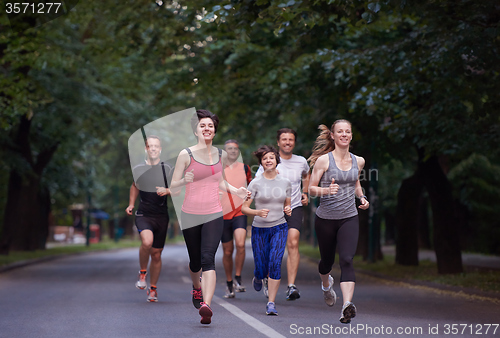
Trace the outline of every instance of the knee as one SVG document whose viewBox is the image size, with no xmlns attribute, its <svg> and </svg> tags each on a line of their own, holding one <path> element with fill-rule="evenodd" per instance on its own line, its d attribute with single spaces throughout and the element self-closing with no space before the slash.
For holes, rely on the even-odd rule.
<svg viewBox="0 0 500 338">
<path fill-rule="evenodd" d="M 289 239 L 287 243 L 287 247 L 289 251 L 298 251 L 299 244 L 299 240 L 297 239 Z"/>
<path fill-rule="evenodd" d="M 353 267 L 353 257 L 351 256 L 347 257 L 339 257 L 339 264 L 341 269 L 352 269 Z"/>
<path fill-rule="evenodd" d="M 236 248 L 237 252 L 245 252 L 245 244 L 244 242 L 242 243 L 236 243 Z"/>
<path fill-rule="evenodd" d="M 151 255 L 151 261 L 154 262 L 160 262 L 161 260 L 161 251 L 159 252 L 153 252 Z"/>
<path fill-rule="evenodd" d="M 147 250 L 151 250 L 152 248 L 153 241 L 148 239 L 143 239 L 141 245 L 143 249 Z"/>
<path fill-rule="evenodd" d="M 230 247 L 225 247 L 223 248 L 223 252 L 224 256 L 228 257 L 232 256 L 233 252 L 233 248 L 232 246 Z"/>
<path fill-rule="evenodd" d="M 215 268 L 214 255 L 210 253 L 203 253 L 201 257 L 201 266 L 203 271 L 206 271 L 215 270 Z"/>
</svg>

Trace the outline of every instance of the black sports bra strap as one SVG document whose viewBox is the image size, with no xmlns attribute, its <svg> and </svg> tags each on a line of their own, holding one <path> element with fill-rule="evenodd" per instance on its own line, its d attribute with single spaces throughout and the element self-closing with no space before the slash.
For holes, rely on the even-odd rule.
<svg viewBox="0 0 500 338">
<path fill-rule="evenodd" d="M 218 150 L 219 154 L 219 162 L 221 160 L 222 154 L 222 149 L 219 148 Z"/>
<path fill-rule="evenodd" d="M 189 148 L 185 148 L 191 158 L 193 158 L 193 155 L 190 149 Z"/>
</svg>

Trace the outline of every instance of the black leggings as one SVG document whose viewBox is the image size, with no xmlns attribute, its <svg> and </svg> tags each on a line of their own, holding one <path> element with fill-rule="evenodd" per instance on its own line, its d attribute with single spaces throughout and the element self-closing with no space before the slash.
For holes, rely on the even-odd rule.
<svg viewBox="0 0 500 338">
<path fill-rule="evenodd" d="M 321 257 L 318 267 L 320 274 L 324 275 L 330 273 L 335 260 L 335 250 L 338 245 L 339 263 L 341 270 L 340 282 L 355 282 L 355 274 L 353 266 L 353 260 L 357 247 L 359 231 L 359 224 L 358 215 L 345 219 L 333 220 L 323 219 L 317 216 L 315 219 L 315 229 Z"/>
<path fill-rule="evenodd" d="M 221 239 L 224 226 L 222 212 L 219 217 L 201 224 L 182 230 L 187 248 L 190 261 L 189 265 L 191 272 L 197 272 L 201 269 L 204 271 L 215 270 L 215 255 Z M 188 218 L 193 215 L 191 215 L 182 212 L 181 217 Z"/>
</svg>

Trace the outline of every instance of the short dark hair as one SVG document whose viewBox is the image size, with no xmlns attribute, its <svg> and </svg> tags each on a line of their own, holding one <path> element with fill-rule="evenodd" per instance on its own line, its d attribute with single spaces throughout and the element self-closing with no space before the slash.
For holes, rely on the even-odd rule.
<svg viewBox="0 0 500 338">
<path fill-rule="evenodd" d="M 145 142 L 146 140 L 145 144 L 146 142 L 146 146 L 148 146 L 147 140 L 150 139 L 157 139 L 160 143 L 160 147 L 161 145 L 161 140 L 158 136 L 154 135 L 149 135 L 148 137 L 147 135 Z"/>
<path fill-rule="evenodd" d="M 275 154 L 276 161 L 277 163 L 275 164 L 279 164 L 280 162 L 280 158 L 279 153 L 276 148 L 272 147 L 274 146 L 263 145 L 258 148 L 258 150 L 253 153 L 257 158 L 259 160 L 259 164 L 262 164 L 262 159 L 267 153 L 272 152 Z"/>
<path fill-rule="evenodd" d="M 297 140 L 297 132 L 294 130 L 290 128 L 282 128 L 277 131 L 277 141 L 279 141 L 281 134 L 288 133 L 290 133 L 294 135 L 295 139 L 296 142 Z"/>
<path fill-rule="evenodd" d="M 212 119 L 213 123 L 214 123 L 215 133 L 217 133 L 218 126 L 219 124 L 219 117 L 208 110 L 196 110 L 196 114 L 193 114 L 192 118 L 191 119 L 191 126 L 194 134 L 195 132 L 200 120 L 204 118 L 208 118 Z"/>
<path fill-rule="evenodd" d="M 228 139 L 230 140 L 225 141 L 224 145 L 226 145 L 230 143 L 234 143 L 238 145 L 239 147 L 239 144 L 237 140 L 233 139 Z"/>
</svg>

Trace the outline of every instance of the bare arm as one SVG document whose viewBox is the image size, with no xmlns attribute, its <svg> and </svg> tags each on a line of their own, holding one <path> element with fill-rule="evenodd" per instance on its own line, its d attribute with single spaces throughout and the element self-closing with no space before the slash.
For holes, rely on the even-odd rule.
<svg viewBox="0 0 500 338">
<path fill-rule="evenodd" d="M 132 212 L 135 206 L 135 202 L 139 194 L 139 190 L 136 186 L 134 181 L 131 185 L 129 195 L 129 205 L 125 210 L 128 215 L 132 215 Z"/>
<path fill-rule="evenodd" d="M 302 205 L 307 206 L 309 202 L 309 191 L 308 193 L 310 178 L 311 176 L 309 172 L 305 175 L 303 175 L 302 180 L 302 185 L 303 189 L 301 201 Z"/>
<path fill-rule="evenodd" d="M 266 209 L 261 209 L 259 210 L 251 209 L 250 206 L 253 200 L 254 199 L 248 199 L 243 202 L 243 204 L 241 210 L 243 214 L 250 216 L 257 216 L 261 217 L 266 218 L 270 210 Z"/>
<path fill-rule="evenodd" d="M 339 185 L 333 182 L 335 181 L 332 178 L 332 182 L 329 187 L 319 187 L 319 183 L 323 175 L 328 168 L 329 160 L 326 154 L 319 157 L 314 166 L 309 182 L 309 191 L 308 189 L 310 195 L 316 197 L 320 197 L 338 193 Z"/>
<path fill-rule="evenodd" d="M 284 212 L 287 216 L 291 216 L 292 212 L 291 205 L 291 199 L 292 198 L 288 197 L 285 199 L 284 206 Z"/>
<path fill-rule="evenodd" d="M 170 185 L 170 190 L 177 190 L 188 183 L 193 181 L 194 177 L 192 171 L 184 173 L 190 162 L 190 157 L 186 150 L 182 150 L 179 154 L 176 163 L 172 177 L 172 181 Z"/>
<path fill-rule="evenodd" d="M 355 194 L 359 199 L 360 197 L 361 206 L 360 204 L 359 208 L 364 210 L 368 209 L 369 205 L 368 201 L 364 195 L 363 190 L 360 183 L 359 177 L 358 175 L 358 179 L 355 184 Z M 357 157 L 358 167 L 359 171 L 359 175 L 361 175 L 361 172 L 364 167 L 365 163 L 365 159 L 361 157 Z"/>
</svg>

